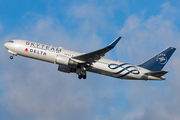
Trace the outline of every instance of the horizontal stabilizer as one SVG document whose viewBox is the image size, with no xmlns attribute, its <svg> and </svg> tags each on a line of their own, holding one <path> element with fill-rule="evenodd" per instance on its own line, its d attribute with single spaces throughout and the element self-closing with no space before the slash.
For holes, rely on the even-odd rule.
<svg viewBox="0 0 180 120">
<path fill-rule="evenodd" d="M 146 75 L 155 76 L 156 77 L 160 77 L 166 74 L 167 73 L 169 72 L 167 71 L 156 71 L 154 72 L 149 72 L 144 74 Z"/>
</svg>

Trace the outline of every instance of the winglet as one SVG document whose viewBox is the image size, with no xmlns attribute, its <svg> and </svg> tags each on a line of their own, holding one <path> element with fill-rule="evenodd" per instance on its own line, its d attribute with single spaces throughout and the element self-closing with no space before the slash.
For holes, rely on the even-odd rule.
<svg viewBox="0 0 180 120">
<path fill-rule="evenodd" d="M 119 41 L 122 37 L 119 37 L 113 41 L 109 46 L 106 47 L 108 48 L 114 48 Z"/>
</svg>

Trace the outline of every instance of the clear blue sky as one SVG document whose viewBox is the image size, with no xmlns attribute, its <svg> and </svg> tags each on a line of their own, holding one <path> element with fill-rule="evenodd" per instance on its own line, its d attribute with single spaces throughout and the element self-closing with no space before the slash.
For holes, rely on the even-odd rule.
<svg viewBox="0 0 180 120">
<path fill-rule="evenodd" d="M 33 0 L 25 1 L 21 0 L 11 1 L 8 0 L 4 1 L 0 0 L 0 54 L 0 119 L 5 120 L 46 120 L 70 120 L 74 119 L 81 120 L 148 120 L 161 119 L 165 120 L 174 119 L 180 119 L 180 94 L 177 92 L 180 91 L 179 71 L 180 61 L 180 54 L 179 50 L 180 46 L 180 23 L 179 19 L 180 9 L 180 1 L 176 0 L 171 1 L 165 0 L 153 0 L 149 1 L 139 0 L 110 0 L 101 1 L 95 0 L 70 0 L 72 1 L 63 0 L 59 1 L 55 0 L 41 0 L 37 1 Z M 18 56 L 12 60 L 8 59 L 10 55 L 4 47 L 3 44 L 8 41 L 14 39 L 25 39 L 55 46 L 60 46 L 72 50 L 80 52 L 90 52 L 106 46 L 119 36 L 123 37 L 116 47 L 104 57 L 134 64 L 139 64 L 143 62 L 164 49 L 170 46 L 178 48 L 175 53 L 167 64 L 164 69 L 170 71 L 166 76 L 166 81 L 132 81 L 122 80 L 90 73 L 89 72 L 86 80 L 79 80 L 76 74 L 68 74 L 57 71 L 57 65 Z"/>
</svg>

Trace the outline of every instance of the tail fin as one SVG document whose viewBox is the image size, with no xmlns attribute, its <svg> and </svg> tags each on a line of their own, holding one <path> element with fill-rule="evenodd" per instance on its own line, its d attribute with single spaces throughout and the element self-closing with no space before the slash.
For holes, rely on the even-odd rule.
<svg viewBox="0 0 180 120">
<path fill-rule="evenodd" d="M 168 48 L 155 56 L 147 61 L 140 65 L 139 66 L 147 69 L 153 71 L 161 71 L 165 65 L 168 61 L 169 59 L 172 55 L 176 49 L 177 48 L 170 47 Z"/>
</svg>

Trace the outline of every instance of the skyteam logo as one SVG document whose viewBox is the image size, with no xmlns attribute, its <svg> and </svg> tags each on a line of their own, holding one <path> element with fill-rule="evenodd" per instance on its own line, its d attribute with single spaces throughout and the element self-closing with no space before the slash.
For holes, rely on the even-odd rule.
<svg viewBox="0 0 180 120">
<path fill-rule="evenodd" d="M 124 66 L 129 64 L 125 63 L 123 64 L 119 64 L 121 65 L 115 64 L 109 64 L 108 67 L 113 70 L 118 69 L 118 72 L 117 72 L 113 74 L 117 74 L 124 73 L 122 75 L 118 76 L 120 78 L 126 76 L 131 73 L 134 74 L 139 74 L 140 73 L 136 67 L 134 66 L 126 66 L 126 67 Z"/>
<path fill-rule="evenodd" d="M 159 62 L 159 64 L 166 64 L 167 62 L 167 58 L 165 54 L 159 54 L 156 59 L 157 62 Z"/>
</svg>

